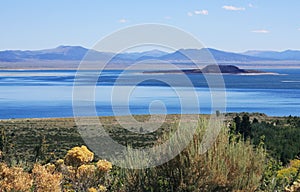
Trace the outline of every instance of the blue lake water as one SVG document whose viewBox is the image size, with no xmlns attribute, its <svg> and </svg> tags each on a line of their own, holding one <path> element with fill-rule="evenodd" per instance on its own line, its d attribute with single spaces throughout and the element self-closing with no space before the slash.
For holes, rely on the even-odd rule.
<svg viewBox="0 0 300 192">
<path fill-rule="evenodd" d="M 200 74 L 191 74 L 187 75 L 181 74 L 143 74 L 137 71 L 128 71 L 124 73 L 117 70 L 106 70 L 101 73 L 95 87 L 94 100 L 82 101 L 82 108 L 84 115 L 93 115 L 88 110 L 84 111 L 86 105 L 95 104 L 97 115 L 102 116 L 158 113 L 166 113 L 170 114 L 181 113 L 204 113 L 209 114 L 215 112 L 211 105 L 212 101 L 211 93 L 206 78 Z M 76 71 L 70 70 L 28 70 L 24 71 L 20 70 L 1 70 L 0 75 L 0 119 L 19 118 L 62 117 L 69 117 L 73 116 L 72 100 L 73 86 Z M 300 115 L 300 69 L 264 69 L 264 71 L 279 73 L 279 75 L 223 75 L 225 88 L 224 93 L 226 101 L 226 112 L 259 112 L 274 116 Z M 92 71 L 88 71 L 81 74 L 80 78 L 81 86 L 92 86 L 92 82 L 91 78 L 98 74 Z M 183 75 L 191 81 L 190 86 L 182 81 Z M 199 105 L 195 106 L 195 102 L 188 102 L 193 99 L 196 94 Z M 122 91 L 133 88 L 129 96 Z M 183 107 L 182 99 L 186 100 Z M 182 93 L 179 97 L 178 90 Z M 167 82 L 171 82 L 171 87 Z M 143 80 L 147 77 L 146 81 Z"/>
</svg>

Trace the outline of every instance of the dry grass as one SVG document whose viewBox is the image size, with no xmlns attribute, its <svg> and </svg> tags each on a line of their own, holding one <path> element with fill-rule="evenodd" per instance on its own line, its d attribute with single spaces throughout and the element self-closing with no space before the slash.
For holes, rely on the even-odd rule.
<svg viewBox="0 0 300 192">
<path fill-rule="evenodd" d="M 3 155 L 7 158 L 3 160 L 12 165 L 20 164 L 24 164 L 37 161 L 50 162 L 54 161 L 56 159 L 63 158 L 69 149 L 74 146 L 80 146 L 85 144 L 77 130 L 77 127 L 73 118 L 53 118 L 49 119 L 22 119 L 0 120 L 0 132 L 3 131 L 6 138 L 6 149 L 2 150 Z M 171 131 L 174 123 L 180 118 L 184 121 L 189 121 L 189 115 L 185 115 L 181 118 L 180 115 L 168 115 L 161 128 L 154 132 L 146 134 L 141 134 L 135 133 L 123 128 L 114 117 L 101 117 L 99 118 L 104 128 L 111 138 L 126 146 L 138 147 L 147 147 L 152 146 L 158 140 L 163 133 Z M 138 121 L 142 122 L 149 119 L 149 115 L 143 115 L 139 116 L 134 116 Z M 203 115 L 204 119 L 210 116 Z M 97 138 L 96 139 L 101 140 L 101 138 Z"/>
<path fill-rule="evenodd" d="M 125 169 L 113 167 L 109 161 L 93 159 L 91 153 L 84 147 L 78 147 L 68 150 L 74 146 L 80 146 L 84 144 L 77 130 L 73 119 L 27 119 L 0 121 L 0 128 L 4 129 L 8 146 L 13 146 L 9 152 L 6 147 L 3 151 L 4 160 L 9 162 L 13 155 L 20 161 L 35 163 L 34 161 L 40 159 L 51 164 L 42 163 L 45 165 L 36 164 L 32 166 L 24 165 L 32 174 L 22 169 L 1 164 L 0 171 L 8 173 L 2 177 L 1 182 L 5 181 L 3 178 L 10 178 L 9 187 L 18 178 L 23 178 L 25 184 L 29 182 L 28 186 L 13 186 L 14 188 L 23 187 L 20 191 L 26 191 L 30 185 L 32 190 L 43 189 L 47 191 L 45 184 L 50 183 L 54 191 L 104 191 L 108 190 L 113 191 L 227 191 L 254 191 L 259 187 L 261 178 L 264 170 L 265 152 L 262 148 L 255 148 L 249 143 L 228 134 L 227 128 L 223 126 L 223 122 L 216 121 L 214 125 L 216 129 L 222 128 L 216 140 L 206 153 L 202 154 L 200 150 L 206 147 L 201 144 L 204 134 L 208 127 L 208 116 L 201 116 L 196 132 L 187 148 L 170 161 L 157 167 L 142 169 Z M 157 131 L 145 134 L 134 133 L 122 128 L 113 117 L 101 117 L 100 120 L 111 137 L 120 143 L 135 148 L 153 146 L 165 141 L 176 131 L 179 115 L 168 115 L 166 121 Z M 150 116 L 136 116 L 137 121 L 146 121 Z M 39 145 L 38 152 L 46 158 L 35 157 L 35 151 Z M 189 116 L 185 115 L 182 123 L 188 123 Z M 131 159 L 136 159 L 135 154 L 133 153 Z M 163 154 L 157 158 L 164 158 Z M 118 184 L 113 187 L 116 180 Z"/>
</svg>

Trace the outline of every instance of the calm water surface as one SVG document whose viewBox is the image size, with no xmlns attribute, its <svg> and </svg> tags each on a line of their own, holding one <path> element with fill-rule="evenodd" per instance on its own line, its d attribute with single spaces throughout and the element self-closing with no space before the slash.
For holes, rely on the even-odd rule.
<svg viewBox="0 0 300 192">
<path fill-rule="evenodd" d="M 188 76 L 193 85 L 187 86 L 181 82 L 183 74 L 147 74 L 148 80 L 135 85 L 135 81 L 143 79 L 146 75 L 136 71 L 130 71 L 120 76 L 121 71 L 111 70 L 107 70 L 102 72 L 95 88 L 95 101 L 97 114 L 101 116 L 107 116 L 115 115 L 112 106 L 117 110 L 119 115 L 134 114 L 165 113 L 171 114 L 184 112 L 185 113 L 198 113 L 198 108 L 192 103 L 185 103 L 185 111 L 182 111 L 180 100 L 174 89 L 182 90 L 187 100 L 192 95 L 196 93 L 200 107 L 200 113 L 213 113 L 211 106 L 211 95 L 205 77 L 200 74 L 192 74 Z M 69 117 L 73 116 L 72 103 L 72 94 L 74 78 L 76 71 L 69 70 L 41 71 L 37 70 L 31 71 L 11 70 L 7 71 L 3 70 L 0 73 L 0 119 L 19 118 L 60 117 Z M 226 112 L 260 112 L 269 115 L 277 116 L 300 115 L 300 69 L 265 69 L 264 71 L 279 73 L 279 75 L 223 75 L 226 89 Z M 123 95 L 121 91 L 116 94 L 119 96 L 112 99 L 112 92 L 118 90 L 114 84 L 117 79 L 121 80 L 118 86 L 123 87 L 134 88 L 130 96 Z M 83 86 L 90 85 L 91 79 L 97 73 L 90 71 L 83 74 L 80 78 Z M 157 81 L 158 77 L 173 82 L 172 87 L 161 81 Z M 94 101 L 82 101 L 83 111 L 85 106 Z M 131 109 L 125 110 L 128 104 Z M 149 111 L 149 105 L 153 106 Z M 87 110 L 86 115 L 91 114 Z"/>
</svg>

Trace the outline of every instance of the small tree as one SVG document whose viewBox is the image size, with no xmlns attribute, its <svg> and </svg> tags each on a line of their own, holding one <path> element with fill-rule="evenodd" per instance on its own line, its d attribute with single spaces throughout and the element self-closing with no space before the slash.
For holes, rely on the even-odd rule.
<svg viewBox="0 0 300 192">
<path fill-rule="evenodd" d="M 259 123 L 258 119 L 256 118 L 254 118 L 252 122 L 252 124 Z"/>
<path fill-rule="evenodd" d="M 34 151 L 35 155 L 34 160 L 36 162 L 41 161 L 45 161 L 46 159 L 46 154 L 48 146 L 46 143 L 46 139 L 45 136 L 41 136 L 41 138 L 39 138 L 39 142 L 37 146 L 35 147 Z"/>
<path fill-rule="evenodd" d="M 241 118 L 238 116 L 237 115 L 234 119 L 234 121 L 236 129 L 235 128 L 236 132 L 236 133 L 240 133 L 241 131 Z"/>
<path fill-rule="evenodd" d="M 245 114 L 244 114 L 242 118 L 241 127 L 241 133 L 244 137 L 244 139 L 246 139 L 250 137 L 251 137 L 251 124 L 249 118 L 249 116 Z"/>
<path fill-rule="evenodd" d="M 8 145 L 8 143 L 6 135 L 4 128 L 3 126 L 0 131 L 0 151 L 1 155 L 0 155 L 1 157 L 0 158 L 4 159 L 5 157 L 6 156 L 7 156 L 9 148 Z"/>
</svg>

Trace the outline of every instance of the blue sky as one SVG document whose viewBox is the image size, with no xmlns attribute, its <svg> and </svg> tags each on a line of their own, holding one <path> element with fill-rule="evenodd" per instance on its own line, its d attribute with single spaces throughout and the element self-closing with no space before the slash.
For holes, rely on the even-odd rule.
<svg viewBox="0 0 300 192">
<path fill-rule="evenodd" d="M 171 25 L 182 29 L 192 34 L 200 40 L 205 46 L 229 51 L 242 52 L 246 50 L 273 50 L 300 49 L 300 0 L 276 0 L 272 1 L 264 0 L 195 0 L 191 1 L 177 0 L 154 0 L 150 1 L 138 0 L 112 0 L 108 1 L 100 0 L 51 0 L 47 1 L 33 0 L 24 1 L 20 0 L 1 0 L 0 5 L 0 24 L 1 28 L 0 45 L 0 50 L 18 49 L 25 50 L 30 50 L 50 48 L 62 45 L 78 45 L 90 48 L 99 40 L 105 36 L 119 29 L 133 25 L 147 23 L 158 23 Z"/>
</svg>

